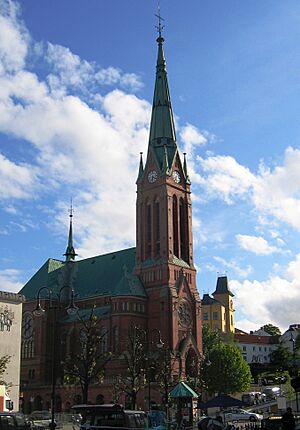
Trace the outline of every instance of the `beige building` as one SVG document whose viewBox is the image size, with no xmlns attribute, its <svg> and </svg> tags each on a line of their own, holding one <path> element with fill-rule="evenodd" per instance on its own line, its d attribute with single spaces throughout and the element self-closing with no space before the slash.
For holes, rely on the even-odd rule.
<svg viewBox="0 0 300 430">
<path fill-rule="evenodd" d="M 10 386 L 8 389 L 9 398 L 13 401 L 13 410 L 18 411 L 19 409 L 20 385 L 20 361 L 21 339 L 22 309 L 22 304 L 24 301 L 24 296 L 13 293 L 0 291 L 0 356 L 9 355 L 11 358 L 3 378 Z"/>
<path fill-rule="evenodd" d="M 234 333 L 235 329 L 234 322 L 234 315 L 233 294 L 229 289 L 227 276 L 220 276 L 217 280 L 217 284 L 216 289 L 214 293 L 212 293 L 212 297 L 208 294 L 204 294 L 202 301 L 202 321 L 204 325 L 208 325 L 211 329 L 220 331 L 222 333 Z"/>
</svg>

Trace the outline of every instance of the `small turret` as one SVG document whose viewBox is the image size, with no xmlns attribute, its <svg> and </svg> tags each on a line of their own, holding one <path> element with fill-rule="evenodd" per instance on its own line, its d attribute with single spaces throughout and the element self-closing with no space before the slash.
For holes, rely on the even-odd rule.
<svg viewBox="0 0 300 430">
<path fill-rule="evenodd" d="M 73 235 L 72 226 L 73 210 L 72 203 L 71 201 L 70 213 L 69 218 L 70 216 L 70 222 L 68 239 L 68 243 L 65 254 L 64 255 L 66 258 L 66 262 L 70 261 L 74 261 L 77 255 L 74 248 L 73 243 Z"/>
</svg>

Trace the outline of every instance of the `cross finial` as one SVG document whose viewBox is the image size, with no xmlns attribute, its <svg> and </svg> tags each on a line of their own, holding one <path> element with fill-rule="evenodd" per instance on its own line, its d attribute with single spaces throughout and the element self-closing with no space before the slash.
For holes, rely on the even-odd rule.
<svg viewBox="0 0 300 430">
<path fill-rule="evenodd" d="M 161 17 L 160 10 L 160 2 L 158 2 L 158 14 L 155 14 L 155 15 L 158 19 L 158 26 L 157 24 L 156 28 L 158 32 L 159 36 L 160 39 L 162 36 L 162 32 L 164 28 L 163 24 L 162 26 L 162 21 L 164 21 L 165 20 Z"/>
</svg>

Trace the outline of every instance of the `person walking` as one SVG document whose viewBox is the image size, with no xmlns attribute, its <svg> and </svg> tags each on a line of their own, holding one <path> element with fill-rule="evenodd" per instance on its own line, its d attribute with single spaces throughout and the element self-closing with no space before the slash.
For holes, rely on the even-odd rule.
<svg viewBox="0 0 300 430">
<path fill-rule="evenodd" d="M 288 407 L 286 411 L 283 415 L 281 419 L 282 426 L 282 430 L 295 430 L 295 420 L 294 416 L 290 407 Z"/>
</svg>

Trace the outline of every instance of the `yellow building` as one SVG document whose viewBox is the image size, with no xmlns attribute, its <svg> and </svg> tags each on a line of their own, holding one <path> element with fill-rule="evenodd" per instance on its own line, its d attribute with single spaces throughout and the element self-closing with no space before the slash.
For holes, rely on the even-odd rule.
<svg viewBox="0 0 300 430">
<path fill-rule="evenodd" d="M 208 294 L 204 294 L 202 301 L 202 322 L 210 327 L 211 329 L 220 331 L 222 333 L 234 333 L 234 310 L 233 299 L 234 295 L 229 289 L 227 276 L 220 276 L 217 280 L 217 284 L 216 289 L 214 293 L 212 293 L 213 298 Z"/>
</svg>

